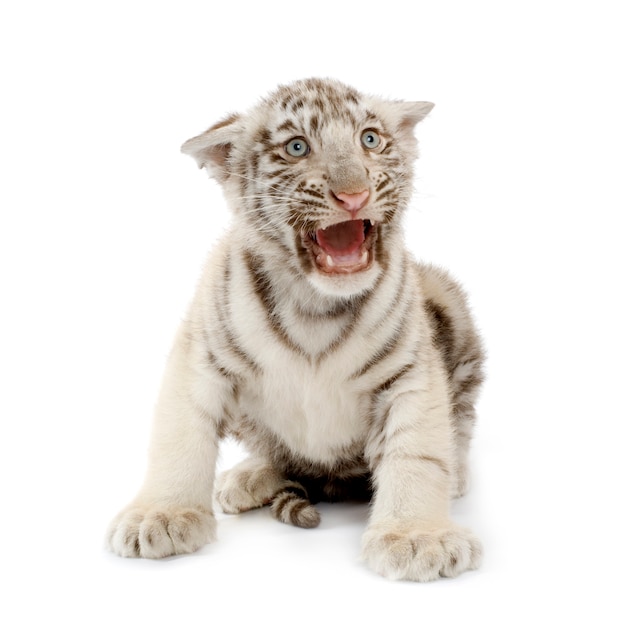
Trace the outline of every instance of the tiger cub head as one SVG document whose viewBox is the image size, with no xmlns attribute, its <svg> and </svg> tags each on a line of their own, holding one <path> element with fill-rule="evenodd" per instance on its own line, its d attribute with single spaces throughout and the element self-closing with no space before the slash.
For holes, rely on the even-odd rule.
<svg viewBox="0 0 626 626">
<path fill-rule="evenodd" d="M 307 79 L 281 87 L 246 114 L 230 115 L 181 147 L 222 184 L 237 221 L 236 228 L 253 251 L 300 276 L 304 275 L 318 290 L 329 295 L 353 295 L 371 287 L 401 243 L 399 217 L 408 204 L 412 188 L 412 164 L 417 155 L 417 144 L 412 129 L 433 107 L 432 103 L 391 101 L 364 95 L 335 80 Z"/>
</svg>

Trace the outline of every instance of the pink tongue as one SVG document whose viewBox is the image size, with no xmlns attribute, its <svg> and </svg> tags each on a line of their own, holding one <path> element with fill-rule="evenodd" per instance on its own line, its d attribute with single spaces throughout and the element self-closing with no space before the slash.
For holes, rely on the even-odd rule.
<svg viewBox="0 0 626 626">
<path fill-rule="evenodd" d="M 359 249 L 365 239 L 364 230 L 364 224 L 362 220 L 354 220 L 341 223 L 322 230 L 317 230 L 316 237 L 319 245 L 328 253 L 332 255 L 348 255 Z"/>
</svg>

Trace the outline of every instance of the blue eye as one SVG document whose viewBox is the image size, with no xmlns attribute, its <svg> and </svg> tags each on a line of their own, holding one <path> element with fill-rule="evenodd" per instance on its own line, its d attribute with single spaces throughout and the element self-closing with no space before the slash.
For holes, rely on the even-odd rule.
<svg viewBox="0 0 626 626">
<path fill-rule="evenodd" d="M 308 155 L 310 151 L 310 148 L 307 142 L 302 138 L 293 138 L 285 145 L 285 149 L 288 154 L 293 157 L 304 157 Z"/>
<path fill-rule="evenodd" d="M 381 141 L 381 137 L 376 131 L 372 130 L 367 130 L 362 133 L 361 138 L 361 142 L 363 146 L 369 149 L 375 149 L 380 145 Z"/>
</svg>

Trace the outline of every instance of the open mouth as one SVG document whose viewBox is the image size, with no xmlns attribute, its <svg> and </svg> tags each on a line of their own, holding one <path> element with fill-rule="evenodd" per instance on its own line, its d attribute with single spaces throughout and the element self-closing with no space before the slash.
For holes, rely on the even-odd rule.
<svg viewBox="0 0 626 626">
<path fill-rule="evenodd" d="M 329 274 L 349 274 L 366 270 L 374 260 L 374 243 L 377 237 L 377 224 L 369 220 L 352 220 L 339 223 L 324 229 L 319 229 L 313 233 L 302 234 L 303 245 L 308 249 L 319 271 Z"/>
</svg>

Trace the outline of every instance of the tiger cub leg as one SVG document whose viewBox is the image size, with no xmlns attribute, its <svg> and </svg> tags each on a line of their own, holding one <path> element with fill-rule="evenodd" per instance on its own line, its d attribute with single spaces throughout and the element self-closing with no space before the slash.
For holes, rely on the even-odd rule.
<svg viewBox="0 0 626 626">
<path fill-rule="evenodd" d="M 219 476 L 216 485 L 216 498 L 225 513 L 235 514 L 269 505 L 272 516 L 281 522 L 305 528 L 313 528 L 320 524 L 320 514 L 310 502 L 306 491 L 302 485 L 287 478 L 263 458 L 253 456 L 246 459 L 231 469 L 224 472 Z"/>
<path fill-rule="evenodd" d="M 189 341 L 187 328 L 184 324 L 180 329 L 168 360 L 161 391 L 154 418 L 148 470 L 144 483 L 134 500 L 113 519 L 107 532 L 106 544 L 112 552 L 125 557 L 159 558 L 192 552 L 214 539 L 216 522 L 213 513 L 212 498 L 219 426 L 222 415 L 232 393 L 230 385 L 216 372 L 198 365 L 205 357 L 198 345 Z M 202 390 L 195 393 L 182 393 L 186 389 Z"/>
<path fill-rule="evenodd" d="M 425 383 L 417 378 L 414 389 L 410 390 L 408 380 L 395 395 L 378 430 L 374 431 L 367 450 L 372 468 L 375 492 L 368 527 L 363 538 L 363 558 L 376 572 L 393 579 L 428 581 L 441 577 L 453 577 L 468 569 L 476 569 L 481 559 L 481 545 L 471 532 L 456 525 L 449 517 L 449 504 L 456 478 L 454 471 L 455 461 L 454 432 L 449 419 L 449 408 L 444 387 L 442 374 L 439 378 L 435 376 Z"/>
</svg>

